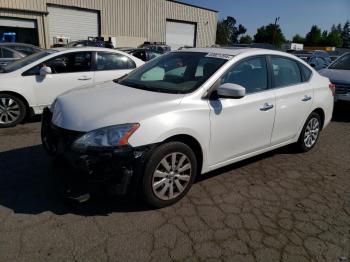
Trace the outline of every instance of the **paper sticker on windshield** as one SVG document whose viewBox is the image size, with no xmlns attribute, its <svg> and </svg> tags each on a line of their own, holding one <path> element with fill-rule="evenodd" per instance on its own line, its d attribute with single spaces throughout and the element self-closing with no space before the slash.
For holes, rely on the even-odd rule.
<svg viewBox="0 0 350 262">
<path fill-rule="evenodd" d="M 209 53 L 205 56 L 208 57 L 215 58 L 219 58 L 229 60 L 233 58 L 233 56 L 225 54 L 213 53 Z"/>
</svg>

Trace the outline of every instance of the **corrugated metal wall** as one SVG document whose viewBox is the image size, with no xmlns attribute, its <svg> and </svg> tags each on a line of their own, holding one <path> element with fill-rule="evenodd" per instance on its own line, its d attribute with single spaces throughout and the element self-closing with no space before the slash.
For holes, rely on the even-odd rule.
<svg viewBox="0 0 350 262">
<path fill-rule="evenodd" d="M 39 40 L 42 46 L 48 46 L 48 33 L 43 31 L 47 29 L 47 19 L 46 15 L 47 9 L 47 4 L 63 5 L 96 10 L 100 11 L 101 25 L 101 34 L 105 35 L 130 37 L 144 39 L 151 41 L 165 41 L 166 19 L 181 20 L 193 22 L 197 22 L 197 46 L 207 46 L 215 43 L 215 39 L 217 19 L 217 13 L 210 11 L 181 4 L 164 0 L 0 0 L 0 15 L 6 16 L 27 18 L 37 19 L 39 32 Z M 17 11 L 20 8 L 21 12 Z"/>
</svg>

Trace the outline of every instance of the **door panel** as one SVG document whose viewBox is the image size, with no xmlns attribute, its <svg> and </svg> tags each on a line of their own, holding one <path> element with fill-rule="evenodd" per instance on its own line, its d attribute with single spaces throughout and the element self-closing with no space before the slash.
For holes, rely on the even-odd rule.
<svg viewBox="0 0 350 262">
<path fill-rule="evenodd" d="M 223 99 L 210 101 L 211 113 L 210 111 L 211 131 L 210 165 L 217 164 L 270 146 L 271 135 L 273 127 L 275 114 L 275 107 L 265 107 L 265 103 L 271 106 L 275 105 L 275 90 L 269 90 L 264 92 L 249 95 L 241 99 Z"/>
<path fill-rule="evenodd" d="M 287 141 L 295 137 L 299 132 L 304 124 L 310 110 L 312 103 L 313 94 L 313 90 L 308 83 L 305 83 L 297 85 L 278 89 L 276 89 L 276 118 L 272 138 L 272 144 L 276 144 Z"/>
<path fill-rule="evenodd" d="M 82 86 L 87 85 L 93 84 L 94 80 L 93 79 L 94 75 L 93 72 L 86 72 L 82 73 L 77 73 L 55 74 L 48 75 L 45 77 L 39 76 L 35 76 L 35 92 L 37 99 L 38 105 L 45 106 L 50 105 L 54 100 L 58 96 L 68 91 Z"/>
<path fill-rule="evenodd" d="M 305 121 L 308 116 L 312 104 L 313 94 L 313 90 L 308 82 L 303 82 L 304 80 L 297 61 L 291 59 L 280 57 L 271 57 L 272 73 L 272 77 L 276 91 L 276 116 L 271 143 L 273 145 L 288 141 L 296 137 L 304 124 Z"/>
<path fill-rule="evenodd" d="M 246 59 L 236 64 L 223 75 L 221 79 L 221 84 L 228 83 L 238 84 L 246 89 L 247 95 L 240 99 L 218 99 L 210 101 L 211 138 L 210 157 L 210 165 L 218 164 L 232 159 L 270 146 L 271 138 L 275 115 L 275 90 L 269 89 L 269 81 L 266 58 L 263 55 Z"/>
<path fill-rule="evenodd" d="M 91 52 L 74 52 L 57 56 L 29 70 L 35 76 L 27 76 L 30 77 L 34 77 L 35 81 L 34 88 L 38 106 L 46 106 L 51 104 L 55 98 L 65 92 L 85 85 L 89 85 L 94 83 L 94 74 L 91 70 Z M 42 66 L 47 66 L 51 68 L 52 73 L 41 77 L 39 73 Z"/>
</svg>

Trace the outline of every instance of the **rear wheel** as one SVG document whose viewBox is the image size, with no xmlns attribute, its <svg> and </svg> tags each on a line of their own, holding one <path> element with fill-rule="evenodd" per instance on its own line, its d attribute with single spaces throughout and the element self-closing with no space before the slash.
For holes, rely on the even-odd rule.
<svg viewBox="0 0 350 262">
<path fill-rule="evenodd" d="M 157 148 L 150 157 L 145 169 L 143 180 L 143 192 L 147 203 L 152 206 L 158 208 L 168 206 L 175 203 L 185 196 L 192 185 L 197 171 L 197 161 L 194 152 L 186 144 L 179 142 L 172 142 L 161 145 Z"/>
<path fill-rule="evenodd" d="M 22 122 L 25 117 L 26 113 L 26 107 L 22 100 L 10 94 L 0 94 L 0 128 L 12 127 Z"/>
<path fill-rule="evenodd" d="M 301 133 L 297 144 L 299 149 L 303 152 L 306 152 L 312 149 L 315 145 L 319 137 L 319 136 L 321 129 L 321 117 L 315 112 L 313 112 L 309 117 L 306 122 Z"/>
</svg>

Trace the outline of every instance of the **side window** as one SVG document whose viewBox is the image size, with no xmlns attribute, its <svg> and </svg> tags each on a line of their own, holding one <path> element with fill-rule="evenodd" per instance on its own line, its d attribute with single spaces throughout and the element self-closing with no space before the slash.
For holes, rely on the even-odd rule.
<svg viewBox="0 0 350 262">
<path fill-rule="evenodd" d="M 301 74 L 297 62 L 290 59 L 283 58 L 277 57 L 272 57 L 273 76 L 276 88 L 281 87 L 292 85 L 294 85 L 302 82 Z"/>
<path fill-rule="evenodd" d="M 145 51 L 136 51 L 131 54 L 137 58 L 141 59 L 142 61 L 146 61 L 146 55 Z"/>
<path fill-rule="evenodd" d="M 146 51 L 148 52 L 148 60 L 151 60 L 160 56 L 162 55 L 159 53 L 154 52 L 150 51 Z"/>
<path fill-rule="evenodd" d="M 3 58 L 3 48 L 0 48 L 0 58 Z"/>
<path fill-rule="evenodd" d="M 300 66 L 302 70 L 304 77 L 305 82 L 309 81 L 311 77 L 312 73 L 312 72 L 309 68 L 302 64 L 300 64 Z"/>
<path fill-rule="evenodd" d="M 11 51 L 6 49 L 2 49 L 2 57 L 5 58 L 14 58 L 16 57 L 13 51 L 12 53 Z"/>
<path fill-rule="evenodd" d="M 324 67 L 326 64 L 326 63 L 325 59 L 321 57 L 317 57 L 316 61 L 317 59 L 317 65 Z"/>
<path fill-rule="evenodd" d="M 235 65 L 225 73 L 221 80 L 221 84 L 227 83 L 231 83 L 240 85 L 246 88 L 246 93 L 248 94 L 262 91 L 268 89 L 268 82 L 267 65 L 265 57 L 256 57 L 254 58 L 248 59 Z"/>
<path fill-rule="evenodd" d="M 103 52 L 99 52 L 97 55 L 97 66 L 96 70 L 98 71 L 117 70 L 123 70 L 132 69 L 136 68 L 136 63 L 126 56 L 120 54 Z"/>
<path fill-rule="evenodd" d="M 70 53 L 58 56 L 44 62 L 26 71 L 23 75 L 26 76 L 35 75 L 39 75 L 40 68 L 45 65 L 51 68 L 53 74 L 71 73 L 91 71 L 91 52 L 80 52 L 78 53 Z"/>
</svg>

